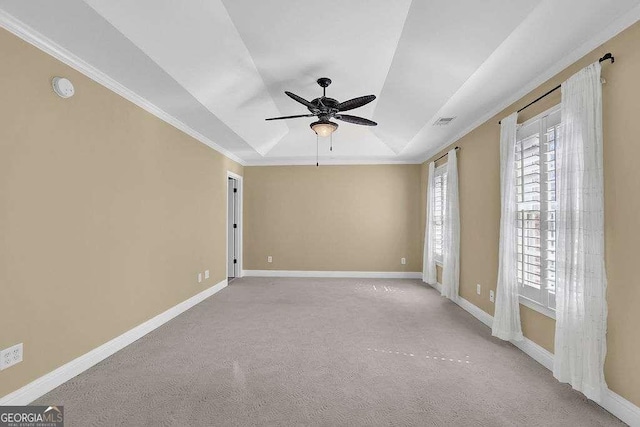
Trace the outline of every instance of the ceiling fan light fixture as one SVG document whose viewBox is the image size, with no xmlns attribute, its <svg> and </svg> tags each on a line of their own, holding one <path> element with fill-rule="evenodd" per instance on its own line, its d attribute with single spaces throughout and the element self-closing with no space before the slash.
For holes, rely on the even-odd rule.
<svg viewBox="0 0 640 427">
<path fill-rule="evenodd" d="M 311 129 L 320 137 L 328 137 L 338 128 L 338 124 L 327 120 L 320 120 L 310 124 Z"/>
</svg>

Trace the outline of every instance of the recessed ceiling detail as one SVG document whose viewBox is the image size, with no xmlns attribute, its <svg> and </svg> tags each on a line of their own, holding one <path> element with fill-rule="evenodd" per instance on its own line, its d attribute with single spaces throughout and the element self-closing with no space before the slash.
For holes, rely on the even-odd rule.
<svg viewBox="0 0 640 427">
<path fill-rule="evenodd" d="M 321 8 L 317 3 L 294 0 L 197 0 L 186 2 L 163 0 L 66 0 L 60 3 L 49 0 L 0 0 L 0 25 L 9 18 L 16 34 L 44 40 L 50 50 L 96 69 L 181 124 L 203 142 L 221 147 L 247 164 L 316 164 L 315 134 L 308 128 L 317 117 L 270 121 L 264 118 L 308 114 L 308 108 L 291 100 L 283 91 L 288 90 L 310 101 L 323 95 L 315 80 L 328 75 L 333 81 L 326 96 L 342 101 L 368 93 L 378 98 L 358 109 L 356 115 L 377 121 L 378 126 L 355 126 L 347 122 L 333 133 L 333 151 L 329 150 L 328 138 L 320 138 L 318 147 L 321 163 L 418 163 L 477 126 L 640 18 L 640 0 L 484 0 L 389 1 L 383 0 L 323 1 Z"/>
<path fill-rule="evenodd" d="M 478 68 L 523 19 L 528 15 L 538 2 L 525 0 L 492 0 L 488 2 L 458 1 L 414 1 L 411 6 L 406 23 L 374 115 L 374 120 L 387 124 L 373 131 L 397 153 L 401 153 L 425 124 L 430 123 L 439 109 Z"/>
<path fill-rule="evenodd" d="M 224 122 L 260 154 L 264 155 L 289 131 L 285 123 L 265 124 L 262 119 L 265 114 L 278 115 L 279 111 L 268 92 L 248 50 L 230 18 L 223 3 L 218 0 L 177 2 L 170 0 L 138 0 L 134 2 L 123 0 L 86 0 L 86 2 L 160 66 L 201 103 Z"/>
</svg>

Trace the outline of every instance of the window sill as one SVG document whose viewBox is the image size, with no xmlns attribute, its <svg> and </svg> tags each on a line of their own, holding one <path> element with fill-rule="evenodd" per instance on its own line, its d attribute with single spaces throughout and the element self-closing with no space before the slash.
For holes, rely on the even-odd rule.
<svg viewBox="0 0 640 427">
<path fill-rule="evenodd" d="M 542 314 L 555 320 L 556 316 L 555 310 L 552 310 L 532 300 L 520 295 L 519 298 L 519 303 L 537 312 Z"/>
</svg>

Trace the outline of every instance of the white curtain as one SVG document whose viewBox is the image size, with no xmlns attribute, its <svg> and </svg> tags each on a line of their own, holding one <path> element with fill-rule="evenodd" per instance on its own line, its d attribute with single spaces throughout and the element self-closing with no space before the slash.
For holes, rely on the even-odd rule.
<svg viewBox="0 0 640 427">
<path fill-rule="evenodd" d="M 423 257 L 423 281 L 429 284 L 434 284 L 437 282 L 436 271 L 436 265 L 434 253 L 434 245 L 432 239 L 434 235 L 433 224 L 433 211 L 435 192 L 435 183 L 434 179 L 435 171 L 435 163 L 431 162 L 428 167 L 427 193 L 426 210 L 426 220 L 424 244 Z"/>
<path fill-rule="evenodd" d="M 515 161 L 515 151 L 517 124 L 517 112 L 501 120 L 500 151 L 501 208 L 498 275 L 495 305 L 495 311 L 492 329 L 492 335 L 505 340 L 522 340 L 522 336 L 519 306 L 519 293 L 517 277 L 517 211 Z"/>
<path fill-rule="evenodd" d="M 455 301 L 457 299 L 459 291 L 459 275 L 460 227 L 458 185 L 458 176 L 456 150 L 453 149 L 448 152 L 447 159 L 447 180 L 444 211 L 443 244 L 443 281 L 441 295 Z"/>
<path fill-rule="evenodd" d="M 556 148 L 556 177 L 558 209 L 556 215 L 557 233 L 556 270 L 556 319 L 554 375 L 559 381 L 568 383 L 594 401 L 599 402 L 606 386 L 603 369 L 606 352 L 606 327 L 607 323 L 606 278 L 604 259 L 604 219 L 602 109 L 602 92 L 600 76 L 600 63 L 596 62 L 577 73 L 562 84 L 562 123 L 559 142 Z"/>
</svg>

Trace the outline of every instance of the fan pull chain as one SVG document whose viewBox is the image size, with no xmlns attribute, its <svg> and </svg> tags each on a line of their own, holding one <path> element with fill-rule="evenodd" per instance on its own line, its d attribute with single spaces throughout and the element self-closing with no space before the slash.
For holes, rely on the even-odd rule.
<svg viewBox="0 0 640 427">
<path fill-rule="evenodd" d="M 319 137 L 320 136 L 316 135 L 316 160 L 317 158 L 316 166 L 319 167 L 319 150 L 318 148 L 319 142 L 318 143 Z"/>
<path fill-rule="evenodd" d="M 330 151 L 332 151 L 333 147 L 333 133 L 331 133 L 330 136 Z"/>
</svg>

